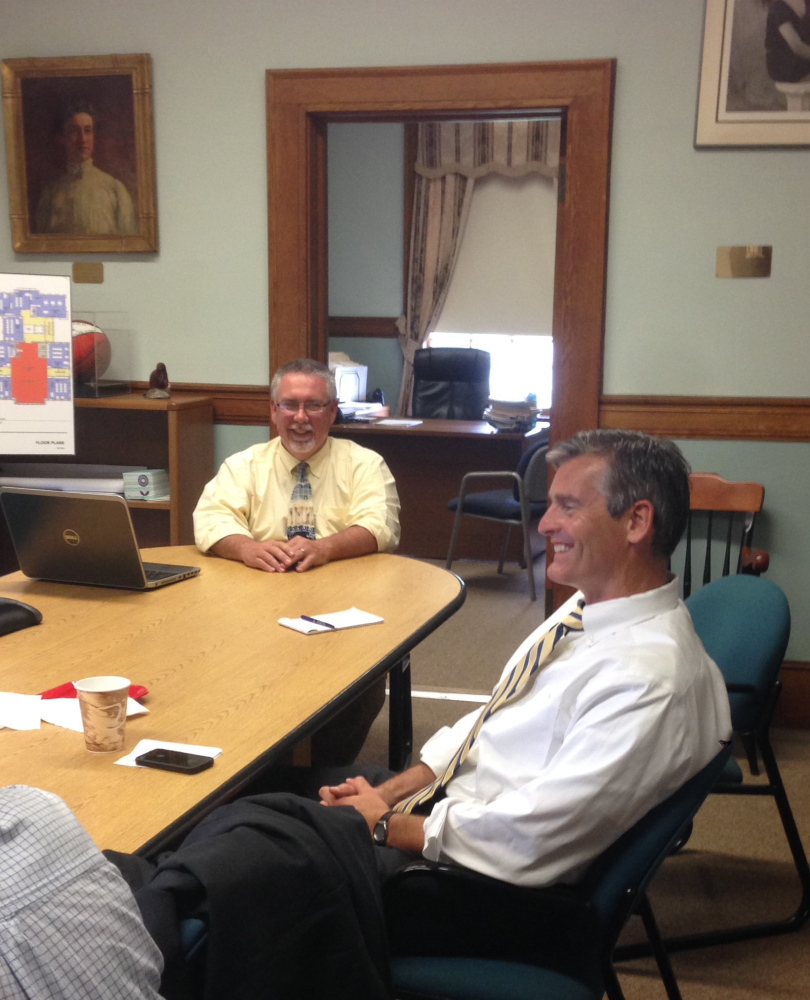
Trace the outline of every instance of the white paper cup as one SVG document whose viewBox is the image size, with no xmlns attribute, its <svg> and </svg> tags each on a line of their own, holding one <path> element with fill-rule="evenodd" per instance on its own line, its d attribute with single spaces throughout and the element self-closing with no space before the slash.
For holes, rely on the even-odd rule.
<svg viewBox="0 0 810 1000">
<path fill-rule="evenodd" d="M 106 753 L 119 751 L 124 748 L 127 701 L 130 683 L 128 679 L 118 676 L 94 676 L 74 682 L 80 704 L 86 748 L 91 753 Z"/>
</svg>

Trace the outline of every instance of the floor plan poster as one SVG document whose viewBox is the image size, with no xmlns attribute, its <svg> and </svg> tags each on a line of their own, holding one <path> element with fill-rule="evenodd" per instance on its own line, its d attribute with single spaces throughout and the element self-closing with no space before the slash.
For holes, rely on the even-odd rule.
<svg viewBox="0 0 810 1000">
<path fill-rule="evenodd" d="M 72 376 L 70 279 L 63 276 L 0 274 L 0 455 L 30 455 L 75 454 Z"/>
</svg>

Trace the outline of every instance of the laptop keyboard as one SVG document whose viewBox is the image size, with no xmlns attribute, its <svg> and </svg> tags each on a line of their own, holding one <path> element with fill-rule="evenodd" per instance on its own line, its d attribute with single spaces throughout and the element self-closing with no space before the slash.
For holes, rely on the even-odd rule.
<svg viewBox="0 0 810 1000">
<path fill-rule="evenodd" d="M 168 578 L 177 574 L 180 569 L 176 566 L 165 564 L 150 563 L 144 565 L 145 576 L 148 582 L 153 582 Z"/>
</svg>

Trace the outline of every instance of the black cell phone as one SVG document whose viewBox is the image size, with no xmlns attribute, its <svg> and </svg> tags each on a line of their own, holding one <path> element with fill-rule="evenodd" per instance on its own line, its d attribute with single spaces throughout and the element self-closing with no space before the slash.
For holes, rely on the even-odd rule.
<svg viewBox="0 0 810 1000">
<path fill-rule="evenodd" d="M 214 758 L 207 756 L 161 748 L 155 748 L 135 758 L 135 763 L 142 766 L 188 774 L 195 774 L 213 766 Z"/>
</svg>

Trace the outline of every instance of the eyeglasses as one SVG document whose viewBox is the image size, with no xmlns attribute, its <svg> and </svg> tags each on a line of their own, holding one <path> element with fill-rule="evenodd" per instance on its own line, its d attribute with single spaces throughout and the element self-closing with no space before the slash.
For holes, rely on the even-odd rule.
<svg viewBox="0 0 810 1000">
<path fill-rule="evenodd" d="M 325 409 L 331 405 L 331 401 L 324 402 L 313 400 L 308 400 L 300 402 L 292 399 L 285 399 L 279 401 L 277 405 L 283 412 L 290 414 L 296 414 L 302 406 L 308 415 L 314 415 L 322 413 Z"/>
</svg>

